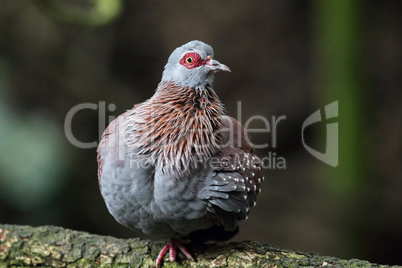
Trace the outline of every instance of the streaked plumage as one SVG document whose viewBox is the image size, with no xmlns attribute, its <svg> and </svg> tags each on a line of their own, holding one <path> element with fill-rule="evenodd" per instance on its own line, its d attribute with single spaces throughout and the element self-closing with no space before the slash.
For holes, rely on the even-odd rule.
<svg viewBox="0 0 402 268">
<path fill-rule="evenodd" d="M 189 236 L 194 232 L 220 225 L 227 231 L 235 231 L 239 221 L 247 219 L 251 207 L 255 206 L 261 183 L 263 179 L 259 160 L 248 143 L 247 134 L 239 122 L 231 117 L 225 116 L 223 106 L 212 87 L 213 73 L 217 71 L 229 71 L 229 68 L 213 59 L 213 51 L 211 47 L 199 41 L 192 41 L 175 50 L 170 57 L 163 73 L 162 79 L 153 97 L 116 118 L 104 132 L 98 150 L 98 173 L 101 192 L 109 211 L 119 223 L 127 227 L 156 237 L 171 238 L 171 242 L 163 249 L 157 261 L 158 266 L 167 250 L 171 250 L 171 260 L 175 259 L 175 247 L 180 248 L 187 257 L 191 257 L 182 245 L 179 239 Z"/>
</svg>

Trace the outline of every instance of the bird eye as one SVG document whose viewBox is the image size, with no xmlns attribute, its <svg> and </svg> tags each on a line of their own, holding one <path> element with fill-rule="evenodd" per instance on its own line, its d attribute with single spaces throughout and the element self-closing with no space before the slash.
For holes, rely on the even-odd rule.
<svg viewBox="0 0 402 268">
<path fill-rule="evenodd" d="M 197 52 L 188 52 L 180 59 L 179 63 L 185 67 L 189 69 L 197 68 L 198 67 L 202 65 L 204 65 L 204 60 L 203 62 L 200 56 Z"/>
</svg>

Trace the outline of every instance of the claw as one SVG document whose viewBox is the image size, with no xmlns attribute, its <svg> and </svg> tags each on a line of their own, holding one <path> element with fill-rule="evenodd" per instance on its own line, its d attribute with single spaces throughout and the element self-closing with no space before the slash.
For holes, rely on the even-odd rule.
<svg viewBox="0 0 402 268">
<path fill-rule="evenodd" d="M 169 243 L 164 246 L 160 252 L 156 260 L 156 267 L 161 267 L 162 261 L 168 250 L 169 250 L 169 258 L 172 263 L 176 260 L 177 252 L 177 248 L 185 255 L 187 259 L 194 261 L 194 259 L 185 247 L 180 239 L 171 239 Z"/>
</svg>

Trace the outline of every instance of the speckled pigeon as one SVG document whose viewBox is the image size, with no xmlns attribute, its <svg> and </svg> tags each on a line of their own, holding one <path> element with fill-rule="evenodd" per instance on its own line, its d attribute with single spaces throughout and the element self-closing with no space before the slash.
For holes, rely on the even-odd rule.
<svg viewBox="0 0 402 268">
<path fill-rule="evenodd" d="M 221 226 L 222 232 L 234 232 L 240 220 L 247 220 L 250 208 L 256 205 L 256 196 L 260 191 L 260 186 L 263 179 L 260 160 L 254 153 L 246 132 L 240 123 L 233 118 L 225 115 L 223 106 L 212 87 L 214 73 L 220 71 L 231 71 L 227 66 L 213 59 L 214 53 L 212 47 L 200 41 L 192 41 L 175 49 L 169 58 L 163 72 L 162 79 L 152 97 L 144 102 L 135 106 L 112 121 L 103 134 L 98 150 L 98 176 L 101 193 L 109 211 L 118 222 L 127 227 L 155 237 L 170 238 L 170 242 L 162 249 L 156 261 L 157 266 L 161 265 L 163 257 L 169 251 L 171 261 L 175 261 L 177 247 L 189 259 L 194 260 L 183 244 L 183 240 L 197 232 Z"/>
</svg>

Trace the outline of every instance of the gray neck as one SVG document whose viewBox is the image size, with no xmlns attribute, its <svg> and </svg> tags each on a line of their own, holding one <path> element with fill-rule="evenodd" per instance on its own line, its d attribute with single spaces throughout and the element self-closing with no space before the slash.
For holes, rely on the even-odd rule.
<svg viewBox="0 0 402 268">
<path fill-rule="evenodd" d="M 161 82 L 167 83 L 172 82 L 177 85 L 193 88 L 203 88 L 212 87 L 213 82 L 214 78 L 212 73 L 207 70 L 188 70 L 183 66 L 179 66 L 179 68 L 166 68 L 163 72 L 162 78 Z"/>
</svg>

